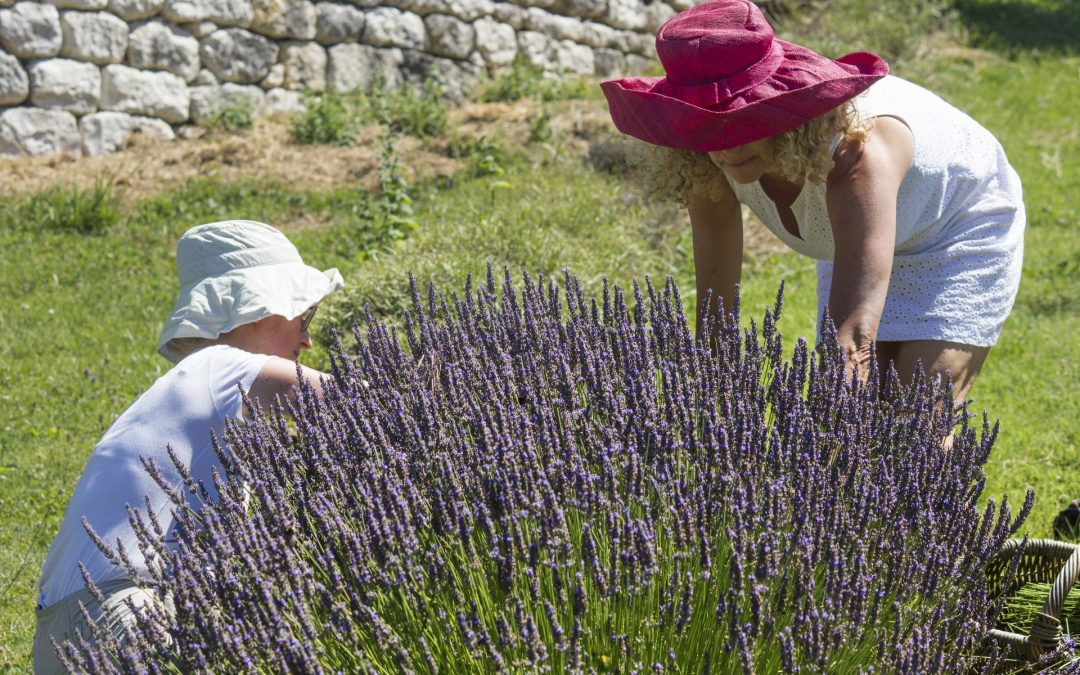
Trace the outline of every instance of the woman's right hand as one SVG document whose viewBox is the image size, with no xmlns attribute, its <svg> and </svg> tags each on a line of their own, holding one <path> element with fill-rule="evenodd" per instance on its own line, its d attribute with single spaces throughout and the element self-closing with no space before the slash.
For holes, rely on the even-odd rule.
<svg viewBox="0 0 1080 675">
<path fill-rule="evenodd" d="M 740 280 L 743 251 L 743 223 L 741 205 L 725 179 L 723 194 L 717 198 L 695 197 L 688 204 L 688 211 L 692 227 L 697 299 L 697 330 L 700 335 L 705 299 L 711 297 L 709 311 L 716 312 L 718 308 L 718 299 L 722 299 L 723 311 L 728 312 L 734 308 L 735 291 Z"/>
</svg>

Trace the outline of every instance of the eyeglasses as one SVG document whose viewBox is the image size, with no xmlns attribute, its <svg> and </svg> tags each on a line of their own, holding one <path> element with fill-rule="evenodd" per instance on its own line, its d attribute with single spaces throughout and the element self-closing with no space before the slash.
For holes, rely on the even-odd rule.
<svg viewBox="0 0 1080 675">
<path fill-rule="evenodd" d="M 302 332 L 306 332 L 316 312 L 318 305 L 312 305 L 312 306 L 300 315 L 300 327 Z"/>
</svg>

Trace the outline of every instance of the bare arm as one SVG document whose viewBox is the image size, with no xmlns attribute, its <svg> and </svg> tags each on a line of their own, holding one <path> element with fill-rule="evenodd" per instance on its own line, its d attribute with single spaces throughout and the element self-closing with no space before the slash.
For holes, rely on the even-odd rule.
<svg viewBox="0 0 1080 675">
<path fill-rule="evenodd" d="M 700 198 L 687 205 L 692 228 L 697 297 L 697 332 L 701 331 L 703 302 L 711 294 L 712 311 L 716 311 L 718 298 L 722 298 L 725 311 L 733 310 L 735 289 L 740 280 L 743 249 L 743 227 L 741 207 L 734 193 L 725 181 L 725 193 L 721 198 L 714 200 Z"/>
<path fill-rule="evenodd" d="M 280 396 L 283 402 L 294 398 L 299 382 L 297 375 L 297 364 L 291 361 L 273 355 L 265 364 L 252 385 L 247 395 L 253 400 L 258 400 L 264 410 L 268 408 L 276 398 Z M 322 387 L 319 379 L 326 375 L 320 371 L 300 366 L 303 379 L 311 385 L 318 396 L 322 397 Z"/>
<path fill-rule="evenodd" d="M 872 344 L 875 340 L 887 293 L 895 249 L 897 197 L 900 185 L 912 161 L 913 145 L 911 134 L 903 123 L 893 118 L 882 117 L 875 120 L 869 136 L 862 144 L 844 144 L 837 153 L 836 164 L 827 181 L 827 206 L 834 237 L 834 267 L 829 306 L 840 344 L 845 351 L 852 368 L 861 374 L 865 374 Z"/>
</svg>

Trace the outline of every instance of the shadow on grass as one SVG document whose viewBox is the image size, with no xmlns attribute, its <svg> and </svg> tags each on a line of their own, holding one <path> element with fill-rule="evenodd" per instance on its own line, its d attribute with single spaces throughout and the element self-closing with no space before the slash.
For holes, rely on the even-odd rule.
<svg viewBox="0 0 1080 675">
<path fill-rule="evenodd" d="M 961 21 L 972 33 L 976 41 L 989 48 L 1011 50 L 1048 50 L 1075 54 L 1080 52 L 1080 1 L 1074 0 L 955 0 L 954 5 Z"/>
</svg>

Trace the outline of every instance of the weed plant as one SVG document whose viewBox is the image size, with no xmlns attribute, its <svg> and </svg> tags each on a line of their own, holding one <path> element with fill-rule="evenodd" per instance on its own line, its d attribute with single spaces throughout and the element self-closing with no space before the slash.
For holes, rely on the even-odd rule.
<svg viewBox="0 0 1080 675">
<path fill-rule="evenodd" d="M 212 129 L 221 129 L 230 132 L 251 128 L 253 124 L 254 110 L 254 104 L 248 99 L 240 99 L 234 103 L 225 107 L 209 119 L 206 126 Z"/>
<path fill-rule="evenodd" d="M 520 162 L 520 158 L 516 157 L 506 149 L 504 144 L 483 134 L 477 137 L 459 137 L 451 140 L 448 147 L 448 153 L 452 158 L 468 160 L 464 175 L 469 178 L 478 178 L 488 176 L 500 176 L 504 174 L 504 167 L 516 162 Z"/>
<path fill-rule="evenodd" d="M 68 231 L 85 235 L 102 235 L 121 218 L 111 182 L 100 181 L 90 188 L 84 188 L 74 185 L 66 187 L 54 186 L 21 199 L 10 199 L 0 205 L 0 228 L 13 230 L 32 229 L 43 229 L 55 231 Z"/>
<path fill-rule="evenodd" d="M 293 137 L 299 143 L 350 146 L 355 143 L 357 133 L 364 125 L 376 123 L 386 127 L 396 134 L 406 134 L 419 138 L 438 136 L 446 132 L 449 116 L 448 104 L 442 87 L 436 79 L 429 78 L 421 84 L 395 88 L 388 85 L 380 78 L 376 78 L 369 93 L 354 91 L 343 93 L 331 90 L 315 94 L 308 94 L 305 99 L 305 112 L 299 116 L 294 125 Z"/>
<path fill-rule="evenodd" d="M 376 121 L 388 127 L 396 133 L 403 133 L 419 138 L 427 138 L 442 135 L 446 130 L 449 117 L 448 106 L 443 87 L 436 78 L 428 78 L 420 86 L 410 85 L 398 88 L 390 88 L 382 79 L 376 79 L 371 92 L 366 101 L 368 115 Z"/>
<path fill-rule="evenodd" d="M 586 78 L 563 75 L 556 77 L 546 74 L 542 67 L 531 63 L 519 56 L 509 66 L 480 88 L 479 99 L 484 102 L 514 102 L 523 99 L 532 99 L 544 102 L 563 100 L 597 98 L 599 94 L 595 85 Z"/>
<path fill-rule="evenodd" d="M 343 94 L 329 88 L 322 92 L 306 94 L 304 100 L 304 112 L 297 117 L 292 130 L 293 137 L 297 142 L 307 144 L 324 144 L 340 146 L 353 146 L 356 135 L 363 123 L 351 102 L 354 97 Z"/>
</svg>

